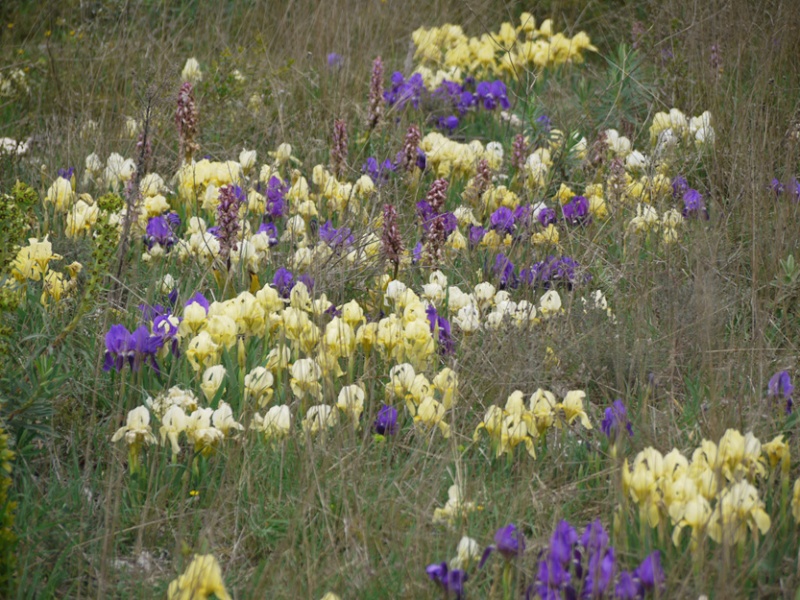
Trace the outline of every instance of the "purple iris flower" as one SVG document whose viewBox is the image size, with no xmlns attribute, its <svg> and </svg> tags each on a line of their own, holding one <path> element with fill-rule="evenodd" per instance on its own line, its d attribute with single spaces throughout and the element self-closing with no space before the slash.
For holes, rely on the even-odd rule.
<svg viewBox="0 0 800 600">
<path fill-rule="evenodd" d="M 131 333 L 122 325 L 118 324 L 111 327 L 105 338 L 106 350 L 103 369 L 108 372 L 112 367 L 120 372 L 126 360 L 133 371 L 138 371 L 142 363 L 149 359 L 152 366 L 156 372 L 160 372 L 158 365 L 155 360 L 155 355 L 163 343 L 161 337 L 157 335 L 151 335 L 147 326 L 143 325 Z"/>
<path fill-rule="evenodd" d="M 442 223 L 445 234 L 445 236 L 448 236 L 456 230 L 458 226 L 458 221 L 453 212 L 443 212 L 439 217 Z"/>
<path fill-rule="evenodd" d="M 417 149 L 417 153 L 416 166 L 422 171 L 424 171 L 426 167 L 427 161 L 426 153 L 423 149 L 418 147 Z"/>
<path fill-rule="evenodd" d="M 791 414 L 793 406 L 793 401 L 792 397 L 794 387 L 792 383 L 790 374 L 784 370 L 773 375 L 768 384 L 768 395 L 771 397 L 783 396 L 786 401 L 786 413 Z"/>
<path fill-rule="evenodd" d="M 468 240 L 471 247 L 477 246 L 480 243 L 487 232 L 483 227 L 475 225 L 471 225 L 469 231 L 469 235 Z"/>
<path fill-rule="evenodd" d="M 562 213 L 566 221 L 572 225 L 579 224 L 586 224 L 590 220 L 589 211 L 589 202 L 587 198 L 583 196 L 575 196 L 566 204 L 562 206 Z"/>
<path fill-rule="evenodd" d="M 207 315 L 209 310 L 210 305 L 208 301 L 202 293 L 197 292 L 187 300 L 184 306 L 187 307 L 193 303 L 197 303 L 201 305 L 205 310 Z"/>
<path fill-rule="evenodd" d="M 149 250 L 157 243 L 165 249 L 169 249 L 178 241 L 175 235 L 168 219 L 163 216 L 156 216 L 149 219 L 146 227 L 145 238 L 145 242 Z"/>
<path fill-rule="evenodd" d="M 786 185 L 785 190 L 790 196 L 792 201 L 796 202 L 800 201 L 800 182 L 796 177 L 792 177 Z"/>
<path fill-rule="evenodd" d="M 560 283 L 565 283 L 567 288 L 571 289 L 576 280 L 577 271 L 580 267 L 579 263 L 570 257 L 565 256 L 557 257 L 550 255 L 542 261 L 532 264 L 530 268 L 523 269 L 520 273 L 520 279 L 523 283 L 535 287 L 541 284 L 544 288 L 549 289 Z M 583 279 L 584 282 L 592 278 L 587 274 Z"/>
<path fill-rule="evenodd" d="M 180 355 L 179 345 L 179 341 L 177 337 L 180 322 L 182 321 L 182 317 L 177 317 L 177 324 L 171 320 L 172 314 L 166 313 L 156 317 L 153 321 L 153 334 L 161 337 L 161 341 L 160 345 L 163 346 L 169 342 L 171 354 L 176 357 Z"/>
<path fill-rule="evenodd" d="M 567 592 L 567 588 L 574 593 L 570 585 L 571 579 L 571 575 L 567 568 L 553 556 L 548 553 L 539 563 L 536 579 L 529 590 L 529 592 L 535 591 L 542 600 L 562 600 L 562 591 Z"/>
<path fill-rule="evenodd" d="M 510 105 L 507 95 L 507 90 L 505 84 L 499 80 L 492 82 L 479 82 L 476 88 L 476 95 L 478 99 L 483 105 L 486 110 L 494 110 L 499 105 L 504 109 L 508 109 Z"/>
<path fill-rule="evenodd" d="M 477 100 L 474 94 L 469 91 L 464 90 L 460 95 L 456 107 L 460 114 L 462 115 L 477 104 Z"/>
<path fill-rule="evenodd" d="M 518 283 L 518 279 L 515 274 L 515 266 L 504 253 L 499 253 L 496 258 L 493 271 L 499 278 L 499 285 L 500 289 L 505 289 L 508 287 L 515 287 Z"/>
<path fill-rule="evenodd" d="M 279 235 L 278 230 L 276 224 L 272 222 L 262 223 L 257 231 L 257 234 L 266 233 L 269 240 L 269 245 L 272 246 L 276 245 L 279 241 Z"/>
<path fill-rule="evenodd" d="M 273 279 L 273 285 L 282 297 L 288 298 L 294 285 L 294 277 L 292 273 L 283 267 L 280 267 L 275 273 Z"/>
<path fill-rule="evenodd" d="M 441 587 L 448 597 L 451 593 L 455 595 L 456 600 L 461 600 L 464 596 L 464 584 L 468 578 L 468 574 L 460 569 L 449 569 L 446 562 L 430 564 L 426 569 L 426 573 L 430 579 Z"/>
<path fill-rule="evenodd" d="M 437 213 L 429 203 L 425 200 L 421 200 L 416 205 L 416 209 L 417 215 L 426 231 L 428 230 L 433 219 L 437 217 Z"/>
<path fill-rule="evenodd" d="M 328 67 L 333 69 L 340 68 L 343 63 L 343 57 L 339 54 L 334 52 L 327 55 L 327 63 Z"/>
<path fill-rule="evenodd" d="M 536 218 L 544 228 L 551 224 L 555 224 L 557 220 L 556 211 L 552 208 L 546 207 L 536 212 Z"/>
<path fill-rule="evenodd" d="M 773 178 L 770 184 L 770 188 L 773 192 L 777 198 L 781 196 L 785 189 L 783 185 L 778 178 Z"/>
<path fill-rule="evenodd" d="M 459 121 L 458 117 L 454 115 L 439 118 L 437 125 L 438 129 L 447 130 L 452 133 L 459 125 Z"/>
<path fill-rule="evenodd" d="M 491 214 L 490 221 L 493 229 L 494 229 L 500 233 L 513 233 L 515 223 L 514 214 L 510 208 L 502 206 Z"/>
<path fill-rule="evenodd" d="M 513 217 L 515 222 L 520 224 L 520 226 L 528 228 L 530 225 L 533 208 L 530 204 L 524 204 L 526 205 L 521 205 L 515 208 L 513 212 Z"/>
<path fill-rule="evenodd" d="M 397 425 L 398 413 L 397 409 L 390 405 L 382 405 L 378 412 L 373 425 L 375 432 L 381 435 L 394 435 L 397 431 Z"/>
<path fill-rule="evenodd" d="M 617 439 L 623 429 L 627 430 L 629 436 L 633 436 L 632 425 L 627 416 L 627 410 L 623 402 L 619 398 L 613 402 L 611 407 L 606 408 L 604 416 L 601 425 L 602 432 L 613 442 Z"/>
<path fill-rule="evenodd" d="M 288 191 L 288 185 L 282 183 L 278 177 L 273 176 L 269 179 L 266 194 L 267 201 L 266 208 L 266 214 L 273 219 L 278 219 L 284 216 L 285 206 L 284 196 Z"/>
<path fill-rule="evenodd" d="M 116 371 L 121 371 L 125 361 L 128 357 L 130 351 L 131 341 L 131 334 L 125 326 L 120 324 L 116 324 L 111 326 L 105 337 L 105 341 L 106 349 L 103 370 L 108 371 L 113 367 Z"/>
<path fill-rule="evenodd" d="M 677 199 L 683 196 L 690 188 L 687 180 L 682 175 L 678 175 L 673 179 L 672 184 L 673 198 Z"/>
<path fill-rule="evenodd" d="M 709 218 L 709 214 L 704 202 L 701 193 L 694 189 L 688 189 L 683 195 L 684 209 L 683 207 L 682 214 L 684 218 L 687 218 L 701 216 L 707 221 Z"/>
<path fill-rule="evenodd" d="M 373 157 L 368 157 L 362 168 L 362 172 L 368 175 L 376 185 L 383 185 L 388 181 L 390 173 L 395 171 L 395 166 L 390 159 L 386 159 L 383 163 L 378 163 L 377 159 Z"/>
<path fill-rule="evenodd" d="M 541 130 L 545 133 L 549 133 L 552 127 L 552 123 L 550 118 L 546 115 L 542 115 L 536 119 L 535 122 Z"/>
<path fill-rule="evenodd" d="M 70 166 L 68 169 L 59 168 L 57 173 L 59 177 L 64 179 L 69 180 L 74 176 L 75 168 Z"/>
<path fill-rule="evenodd" d="M 479 565 L 481 569 L 493 551 L 498 551 L 506 561 L 511 560 L 523 554 L 525 549 L 525 543 L 524 538 L 513 523 L 498 530 L 494 537 L 495 544 L 487 547 L 482 556 Z"/>
<path fill-rule="evenodd" d="M 143 321 L 146 322 L 152 321 L 156 318 L 169 312 L 163 305 L 159 304 L 151 305 L 143 303 L 137 307 L 141 312 Z"/>
<path fill-rule="evenodd" d="M 319 235 L 320 239 L 334 249 L 338 247 L 351 245 L 353 242 L 353 237 L 351 234 L 351 230 L 347 227 L 343 227 L 339 229 L 334 228 L 329 219 L 319 230 Z"/>
<path fill-rule="evenodd" d="M 414 248 L 412 252 L 412 264 L 417 264 L 421 260 L 423 247 L 422 242 L 418 241 Z"/>
<path fill-rule="evenodd" d="M 550 540 L 549 549 L 549 554 L 562 565 L 567 565 L 572 555 L 573 548 L 578 541 L 578 534 L 568 521 L 562 519 L 557 525 Z"/>
<path fill-rule="evenodd" d="M 396 105 L 401 109 L 409 103 L 418 110 L 422 93 L 427 91 L 421 73 L 414 73 L 407 81 L 400 72 L 394 72 L 391 77 L 391 85 L 389 89 L 384 92 L 384 97 L 389 105 Z"/>
<path fill-rule="evenodd" d="M 615 599 L 620 600 L 635 600 L 640 597 L 639 594 L 640 593 L 639 586 L 629 571 L 622 571 L 619 576 L 618 581 L 615 587 L 614 594 Z"/>
<path fill-rule="evenodd" d="M 456 82 L 448 80 L 444 80 L 439 85 L 431 94 L 432 98 L 452 105 L 453 106 L 457 106 L 460 101 L 461 96 L 465 88 Z"/>
<path fill-rule="evenodd" d="M 615 551 L 613 547 L 609 547 L 590 555 L 587 572 L 584 584 L 583 593 L 583 598 L 598 598 L 602 597 L 612 580 L 616 566 Z"/>
<path fill-rule="evenodd" d="M 165 215 L 168 222 L 169 222 L 170 226 L 173 230 L 173 231 L 180 227 L 181 223 L 181 219 L 177 212 L 171 211 Z"/>
<path fill-rule="evenodd" d="M 455 353 L 455 343 L 451 335 L 451 326 L 449 320 L 438 314 L 436 308 L 431 304 L 426 309 L 426 314 L 429 322 L 431 333 L 435 334 L 438 327 L 438 338 L 440 353 L 444 355 L 449 355 Z"/>
<path fill-rule="evenodd" d="M 314 278 L 308 274 L 301 274 L 297 279 L 297 283 L 303 283 L 306 287 L 310 294 L 314 288 L 315 282 Z"/>
<path fill-rule="evenodd" d="M 663 570 L 660 563 L 660 551 L 655 551 L 646 557 L 634 572 L 634 577 L 638 579 L 645 591 L 662 585 L 665 579 Z"/>
</svg>

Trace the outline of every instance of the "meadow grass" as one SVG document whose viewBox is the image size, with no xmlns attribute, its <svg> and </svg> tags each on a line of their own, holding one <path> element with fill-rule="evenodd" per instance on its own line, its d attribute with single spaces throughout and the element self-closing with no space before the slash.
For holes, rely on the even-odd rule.
<svg viewBox="0 0 800 600">
<path fill-rule="evenodd" d="M 646 528 L 621 484 L 622 461 L 651 446 L 665 454 L 675 447 L 689 457 L 704 439 L 719 442 L 727 430 L 752 431 L 763 443 L 782 433 L 797 457 L 796 422 L 767 391 L 770 378 L 781 369 L 795 375 L 800 333 L 797 217 L 800 205 L 789 190 L 776 199 L 770 180 L 797 177 L 800 140 L 800 16 L 791 1 L 625 2 L 410 1 L 144 2 L 6 2 L 0 5 L 0 76 L 23 68 L 29 90 L 0 97 L 0 136 L 29 141 L 27 154 L 0 153 L 0 194 L 9 194 L 19 179 L 39 193 L 13 243 L 50 233 L 54 252 L 85 265 L 74 292 L 43 307 L 40 281 L 3 294 L 0 415 L 13 457 L 7 501 L 0 482 L 0 582 L 8 598 L 160 598 L 196 554 L 214 554 L 233 598 L 319 598 L 331 590 L 343 598 L 425 598 L 443 595 L 424 573 L 427 565 L 451 558 L 462 535 L 488 546 L 497 529 L 513 522 L 528 543 L 505 589 L 503 561 L 493 556 L 481 570 L 471 567 L 467 598 L 524 597 L 557 523 L 566 518 L 580 531 L 596 518 L 612 533 L 619 563 L 632 570 L 652 550 L 659 550 L 667 579 L 655 598 L 794 598 L 799 584 L 797 531 L 778 472 L 771 469 L 759 486 L 772 527 L 736 546 L 703 540 L 701 565 L 685 534 L 675 546 L 669 522 Z M 249 274 L 233 267 L 228 285 L 219 285 L 219 268 L 194 259 L 142 260 L 141 231 L 103 256 L 92 236 L 65 237 L 66 216 L 42 201 L 61 168 L 73 166 L 80 181 L 86 156 L 119 153 L 142 165 L 136 137 L 126 133 L 126 116 L 147 124 L 152 152 L 145 172 L 159 172 L 177 197 L 173 176 L 181 165 L 174 104 L 186 58 L 197 57 L 204 73 L 195 90 L 200 116 L 199 156 L 235 161 L 243 148 L 256 149 L 260 166 L 281 143 L 290 143 L 310 184 L 313 165 L 329 163 L 334 119 L 346 120 L 350 135 L 347 181 L 356 182 L 366 157 L 395 158 L 410 124 L 435 129 L 417 112 L 388 107 L 384 124 L 366 137 L 370 67 L 382 55 L 387 74 L 414 68 L 412 30 L 457 23 L 471 36 L 494 31 L 526 10 L 571 35 L 585 30 L 599 51 L 587 54 L 585 64 L 527 73 L 509 85 L 510 110 L 523 121 L 520 129 L 484 110 L 460 124 L 452 139 L 502 142 L 509 187 L 516 172 L 508 166 L 514 135 L 536 131 L 536 119 L 545 114 L 562 132 L 585 135 L 590 157 L 600 132 L 612 127 L 646 150 L 654 114 L 676 107 L 691 116 L 711 111 L 716 140 L 712 150 L 686 158 L 680 170 L 703 195 L 711 219 L 685 219 L 677 244 L 627 233 L 635 202 L 584 228 L 560 228 L 560 253 L 582 264 L 592 283 L 560 291 L 565 315 L 522 330 L 510 326 L 457 337 L 456 355 L 434 359 L 433 375 L 447 365 L 458 373 L 458 406 L 447 414 L 451 437 L 415 426 L 399 401 L 401 432 L 376 439 L 370 427 L 382 402 L 393 360 L 363 353 L 342 362 L 344 383 L 360 382 L 367 395 L 360 429 L 341 424 L 315 442 L 298 428 L 282 443 L 271 443 L 250 430 L 201 457 L 188 444 L 174 461 L 167 444 L 149 446 L 134 474 L 125 444 L 110 442 L 128 412 L 174 384 L 200 392 L 200 376 L 184 358 L 162 359 L 163 372 L 103 369 L 106 333 L 115 323 L 135 324 L 138 305 L 165 301 L 156 284 L 167 272 L 177 279 L 181 306 L 197 290 L 220 301 L 250 288 Z M 474 442 L 473 433 L 490 405 L 502 406 L 516 389 L 528 397 L 539 387 L 562 399 L 569 390 L 584 390 L 592 431 L 576 425 L 550 431 L 532 459 L 522 448 L 498 458 L 485 438 Z M 336 256 L 307 268 L 316 281 L 314 292 L 338 307 L 351 300 L 381 310 L 380 276 L 393 270 L 379 257 L 352 262 Z M 418 184 L 395 176 L 363 206 L 363 217 L 337 216 L 357 237 L 380 221 L 384 202 L 398 207 L 400 232 L 410 252 L 420 233 L 415 207 L 436 177 L 427 170 Z M 254 412 L 244 397 L 244 374 L 263 362 L 280 335 L 250 337 L 220 354 L 229 378 L 213 402 L 228 401 L 236 418 L 249 428 Z M 492 280 L 495 251 L 483 249 L 449 255 L 440 265 L 452 286 Z M 562 153 L 540 197 L 549 203 L 562 181 L 577 191 L 593 181 L 595 166 Z M 626 404 L 634 432 L 615 453 L 599 427 L 605 409 L 618 397 Z M 455 483 L 476 509 L 446 526 L 431 521 Z M 281 244 L 258 275 L 259 289 L 294 258 Z M 432 269 L 404 264 L 400 278 L 419 295 Z M 543 258 L 527 237 L 505 250 L 519 264 Z M 582 297 L 601 289 L 615 315 L 583 310 Z M 446 210 L 460 206 L 468 177 L 452 174 Z M 273 404 L 296 404 L 285 370 L 275 383 Z M 537 303 L 543 292 L 522 286 L 512 298 Z M 335 405 L 338 386 L 324 390 L 324 402 Z M 0 277 L 10 281 L 12 247 Z M 342 56 L 341 66 L 328 66 L 332 51 Z M 532 148 L 548 140 L 531 132 Z M 96 201 L 106 190 L 87 186 Z M 796 460 L 785 479 L 797 480 Z M 193 209 L 179 207 L 185 224 Z"/>
</svg>

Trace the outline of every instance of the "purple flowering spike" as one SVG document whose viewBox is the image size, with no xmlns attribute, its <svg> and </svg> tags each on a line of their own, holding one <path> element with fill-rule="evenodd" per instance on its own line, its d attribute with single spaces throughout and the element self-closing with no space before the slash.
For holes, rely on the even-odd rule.
<svg viewBox="0 0 800 600">
<path fill-rule="evenodd" d="M 383 405 L 378 411 L 376 418 L 373 425 L 375 432 L 381 435 L 394 435 L 397 431 L 397 425 L 398 413 L 397 409 L 389 405 Z"/>
<path fill-rule="evenodd" d="M 604 418 L 601 424 L 601 430 L 612 442 L 617 439 L 623 428 L 627 430 L 629 436 L 633 436 L 632 426 L 627 416 L 627 409 L 621 400 L 618 399 L 613 402 L 611 407 L 606 408 Z"/>
<path fill-rule="evenodd" d="M 75 168 L 70 166 L 68 169 L 60 168 L 57 170 L 58 177 L 65 179 L 69 181 L 74 176 Z"/>
<path fill-rule="evenodd" d="M 113 367 L 117 372 L 121 370 L 130 351 L 131 343 L 131 334 L 126 327 L 120 324 L 116 324 L 111 326 L 105 337 L 105 341 L 106 349 L 103 370 L 108 371 Z"/>
<path fill-rule="evenodd" d="M 292 288 L 294 285 L 294 277 L 292 273 L 281 266 L 275 273 L 273 279 L 273 284 L 283 298 L 288 298 Z"/>
<path fill-rule="evenodd" d="M 208 301 L 202 293 L 197 292 L 187 300 L 184 306 L 187 307 L 193 303 L 197 303 L 201 305 L 205 310 L 207 315 L 209 310 L 210 305 Z"/>
</svg>

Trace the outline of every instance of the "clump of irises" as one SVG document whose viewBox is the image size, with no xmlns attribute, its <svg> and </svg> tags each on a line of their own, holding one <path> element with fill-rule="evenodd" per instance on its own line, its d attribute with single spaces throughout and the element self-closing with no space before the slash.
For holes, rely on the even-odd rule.
<svg viewBox="0 0 800 600">
<path fill-rule="evenodd" d="M 505 110 L 510 106 L 506 85 L 501 80 L 487 81 L 478 81 L 472 77 L 467 77 L 462 84 L 447 80 L 442 81 L 433 91 L 427 88 L 420 73 L 414 73 L 407 80 L 401 72 L 394 72 L 391 77 L 391 85 L 384 93 L 384 98 L 387 104 L 402 109 L 410 105 L 414 110 L 422 110 L 427 113 L 433 115 L 431 119 L 434 125 L 440 129 L 452 131 L 458 127 L 462 118 L 469 112 L 481 110 L 492 111 L 498 108 Z"/>
<path fill-rule="evenodd" d="M 492 271 L 498 279 L 500 289 L 515 288 L 522 284 L 535 288 L 552 289 L 562 285 L 571 290 L 574 285 L 588 282 L 592 277 L 588 274 L 581 274 L 581 265 L 571 257 L 550 255 L 543 260 L 533 263 L 530 267 L 522 268 L 517 276 L 515 264 L 503 253 L 499 253 L 496 257 L 492 267 Z"/>
<path fill-rule="evenodd" d="M 660 564 L 660 553 L 656 551 L 647 556 L 634 571 L 629 571 L 620 568 L 616 551 L 610 544 L 610 538 L 599 520 L 589 524 L 581 536 L 565 519 L 558 523 L 547 548 L 540 556 L 536 578 L 526 592 L 526 599 L 538 597 L 544 600 L 559 600 L 563 598 L 612 598 L 622 600 L 631 600 L 644 598 L 648 592 L 664 584 L 664 574 Z"/>
</svg>

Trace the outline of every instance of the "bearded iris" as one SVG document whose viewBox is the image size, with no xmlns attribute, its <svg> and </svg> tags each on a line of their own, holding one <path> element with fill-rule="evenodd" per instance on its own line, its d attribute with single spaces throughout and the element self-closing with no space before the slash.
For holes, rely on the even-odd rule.
<svg viewBox="0 0 800 600">
<path fill-rule="evenodd" d="M 112 368 L 120 372 L 126 361 L 133 371 L 138 371 L 144 361 L 148 360 L 156 372 L 161 372 L 154 357 L 164 342 L 160 335 L 151 335 L 147 327 L 143 325 L 131 333 L 122 324 L 116 324 L 111 327 L 105 338 L 106 349 L 103 369 L 108 372 Z"/>
</svg>

